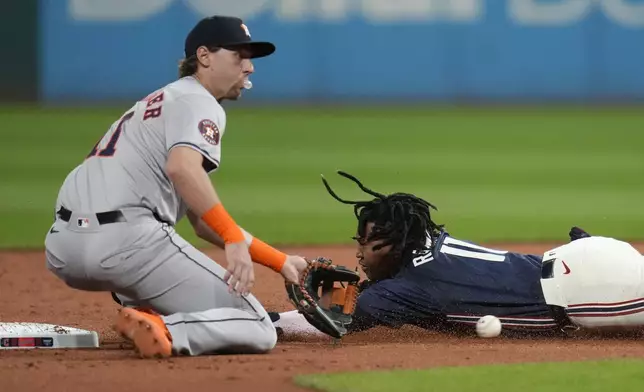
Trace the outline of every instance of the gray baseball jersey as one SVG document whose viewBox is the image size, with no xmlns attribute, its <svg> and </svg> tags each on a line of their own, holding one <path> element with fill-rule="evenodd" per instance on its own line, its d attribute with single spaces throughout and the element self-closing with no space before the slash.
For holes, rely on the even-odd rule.
<svg viewBox="0 0 644 392">
<path fill-rule="evenodd" d="M 187 208 L 164 171 L 170 149 L 179 146 L 193 148 L 204 156 L 204 168 L 209 172 L 216 170 L 221 160 L 221 144 L 226 122 L 225 111 L 194 77 L 186 77 L 168 85 L 138 102 L 114 123 L 81 164 L 68 175 L 59 192 L 56 211 L 63 207 L 72 213 L 56 213 L 56 219 L 45 240 L 47 268 L 71 287 L 82 290 L 115 292 L 125 306 L 139 306 L 150 307 L 162 314 L 173 339 L 174 352 L 193 355 L 216 352 L 264 352 L 273 348 L 277 338 L 274 326 L 261 304 L 251 295 L 239 298 L 229 293 L 223 278 L 226 270 L 175 233 L 174 226 L 187 212 Z M 122 219 L 102 220 L 100 216 L 117 210 Z"/>
<path fill-rule="evenodd" d="M 138 102 L 110 127 L 106 135 L 98 142 L 85 161 L 68 176 L 61 190 L 59 202 L 72 210 L 102 212 L 137 206 L 144 207 L 156 212 L 167 222 L 174 224 L 185 215 L 187 209 L 164 171 L 169 152 L 175 146 L 186 146 L 201 152 L 206 159 L 206 167 L 210 173 L 219 166 L 221 158 L 221 143 L 226 123 L 225 112 L 215 98 L 193 77 L 185 77 L 151 94 L 143 100 Z"/>
</svg>

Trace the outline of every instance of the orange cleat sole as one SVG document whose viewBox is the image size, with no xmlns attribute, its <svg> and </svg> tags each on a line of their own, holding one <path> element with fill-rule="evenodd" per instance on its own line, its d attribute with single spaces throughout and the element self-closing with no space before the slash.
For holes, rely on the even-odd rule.
<svg viewBox="0 0 644 392">
<path fill-rule="evenodd" d="M 122 337 L 133 342 L 136 350 L 142 358 L 167 358 L 172 356 L 172 343 L 171 338 L 161 319 L 156 315 L 140 311 L 130 308 L 124 308 L 119 310 L 118 317 L 114 328 Z"/>
</svg>

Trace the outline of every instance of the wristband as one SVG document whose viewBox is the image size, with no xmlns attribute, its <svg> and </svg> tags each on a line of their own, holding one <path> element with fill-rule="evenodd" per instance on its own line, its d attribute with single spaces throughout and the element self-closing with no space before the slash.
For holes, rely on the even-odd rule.
<svg viewBox="0 0 644 392">
<path fill-rule="evenodd" d="M 287 259 L 287 255 L 279 251 L 267 244 L 257 238 L 253 238 L 252 242 L 249 248 L 249 252 L 252 259 L 258 263 L 270 268 L 277 272 L 280 272 Z"/>
<path fill-rule="evenodd" d="M 245 241 L 244 235 L 241 229 L 230 216 L 224 208 L 222 204 L 220 202 L 202 215 L 202 220 L 214 231 L 221 237 L 225 244 L 237 243 Z"/>
</svg>

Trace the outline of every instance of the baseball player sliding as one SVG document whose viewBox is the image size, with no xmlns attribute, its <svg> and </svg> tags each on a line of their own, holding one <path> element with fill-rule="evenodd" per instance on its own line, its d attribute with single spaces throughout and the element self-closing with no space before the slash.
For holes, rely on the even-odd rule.
<svg viewBox="0 0 644 392">
<path fill-rule="evenodd" d="M 328 191 L 340 202 L 354 205 L 357 220 L 357 258 L 368 280 L 361 282 L 351 324 L 342 326 L 350 333 L 380 325 L 395 327 L 409 324 L 431 329 L 452 330 L 457 326 L 474 326 L 482 316 L 493 315 L 501 320 L 503 328 L 532 332 L 538 331 L 559 332 L 581 329 L 644 328 L 644 257 L 628 243 L 611 238 L 593 236 L 574 226 L 570 232 L 570 242 L 540 255 L 523 254 L 484 247 L 452 237 L 443 226 L 432 222 L 429 209 L 435 207 L 423 199 L 407 193 L 381 194 L 366 188 L 353 176 L 340 172 L 344 176 L 353 180 L 374 199 L 365 201 L 346 201 L 336 195 L 324 179 Z M 334 306 L 327 306 L 327 318 L 311 313 L 309 323 L 302 315 L 308 312 L 295 302 L 299 312 L 269 313 L 276 326 L 286 333 L 318 333 L 319 325 L 339 334 L 337 324 L 327 320 L 340 320 L 341 311 L 334 311 Z M 342 305 L 342 296 L 333 296 L 341 299 L 334 304 Z"/>
<path fill-rule="evenodd" d="M 275 329 L 262 305 L 249 293 L 254 283 L 253 261 L 269 267 L 282 274 L 286 282 L 296 282 L 306 263 L 303 258 L 284 254 L 243 230 L 226 211 L 208 176 L 220 166 L 222 142 L 226 126 L 226 115 L 219 102 L 238 99 L 254 70 L 251 59 L 271 55 L 276 48 L 272 43 L 252 41 L 248 27 L 237 17 L 212 16 L 201 20 L 190 32 L 185 41 L 185 57 L 180 66 L 180 78 L 137 102 L 117 120 L 80 165 L 67 176 L 58 195 L 55 220 L 45 239 L 47 268 L 71 287 L 91 291 L 110 291 L 126 307 L 117 314 L 115 329 L 133 342 L 142 357 L 162 357 L 223 352 L 265 352 L 274 348 L 277 338 Z M 198 236 L 225 249 L 228 266 L 224 268 L 196 249 L 177 234 L 173 227 L 184 216 L 188 217 Z"/>
</svg>

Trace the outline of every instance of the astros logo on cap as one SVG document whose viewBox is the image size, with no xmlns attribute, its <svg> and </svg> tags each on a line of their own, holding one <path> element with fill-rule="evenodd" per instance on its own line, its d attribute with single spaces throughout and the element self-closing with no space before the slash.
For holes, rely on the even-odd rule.
<svg viewBox="0 0 644 392">
<path fill-rule="evenodd" d="M 243 30 L 244 30 L 246 35 L 250 38 L 251 37 L 248 27 L 244 24 L 242 22 L 241 26 Z"/>
</svg>

